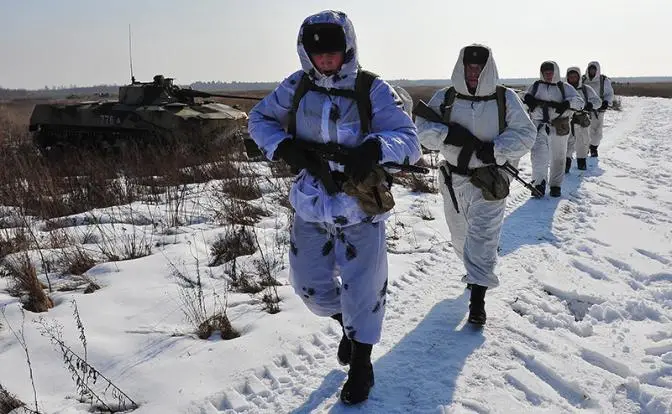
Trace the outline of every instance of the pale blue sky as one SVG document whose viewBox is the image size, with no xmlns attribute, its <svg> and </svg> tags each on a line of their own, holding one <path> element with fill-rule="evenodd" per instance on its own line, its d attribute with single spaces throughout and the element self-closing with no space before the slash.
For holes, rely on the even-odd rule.
<svg viewBox="0 0 672 414">
<path fill-rule="evenodd" d="M 473 42 L 480 42 L 491 46 L 502 78 L 537 77 L 540 61 L 555 59 L 563 71 L 574 64 L 584 68 L 590 60 L 600 60 L 606 74 L 613 76 L 663 76 L 672 74 L 672 50 L 668 45 L 672 37 L 672 0 L 565 0 L 463 0 L 389 0 L 383 1 L 349 0 L 332 1 L 314 0 L 135 0 L 0 0 L 0 87 L 38 88 L 51 85 L 126 83 L 129 79 L 127 24 L 132 24 L 134 72 L 137 80 L 149 80 L 158 72 L 175 78 L 182 85 L 198 80 L 278 81 L 300 67 L 295 46 L 299 25 L 306 16 L 324 9 L 339 9 L 349 14 L 357 32 L 362 66 L 389 79 L 449 78 L 460 47 Z"/>
</svg>

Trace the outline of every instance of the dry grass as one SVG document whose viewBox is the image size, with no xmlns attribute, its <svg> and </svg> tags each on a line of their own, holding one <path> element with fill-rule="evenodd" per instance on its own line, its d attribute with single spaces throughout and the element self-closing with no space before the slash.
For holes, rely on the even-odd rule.
<svg viewBox="0 0 672 414">
<path fill-rule="evenodd" d="M 633 96 L 656 97 L 672 98 L 672 83 L 612 83 L 613 88 L 616 95 L 625 96 Z"/>
<path fill-rule="evenodd" d="M 21 402 L 17 397 L 12 394 L 7 390 L 0 384 L 0 414 L 7 414 L 18 408 L 25 406 L 25 403 Z"/>
<path fill-rule="evenodd" d="M 431 193 L 433 194 L 439 192 L 431 176 L 426 176 L 421 174 L 405 173 L 399 173 L 394 176 L 394 183 L 402 185 L 410 190 L 410 191 L 418 193 Z"/>
<path fill-rule="evenodd" d="M 38 313 L 47 311 L 55 305 L 50 297 L 44 292 L 44 288 L 37 276 L 37 272 L 27 253 L 23 253 L 4 259 L 3 264 L 5 274 L 11 281 L 10 291 L 20 293 L 26 296 L 22 300 L 24 308 L 29 311 Z"/>
<path fill-rule="evenodd" d="M 27 250 L 32 246 L 27 235 L 23 228 L 14 231 L 10 231 L 6 229 L 0 232 L 0 260 L 11 254 Z"/>
<path fill-rule="evenodd" d="M 246 227 L 241 227 L 236 229 L 229 225 L 224 233 L 219 235 L 219 238 L 215 241 L 211 247 L 211 253 L 212 259 L 209 266 L 219 266 L 238 257 L 246 255 L 250 255 L 256 252 L 257 248 L 255 244 L 254 236 L 250 230 Z"/>
</svg>

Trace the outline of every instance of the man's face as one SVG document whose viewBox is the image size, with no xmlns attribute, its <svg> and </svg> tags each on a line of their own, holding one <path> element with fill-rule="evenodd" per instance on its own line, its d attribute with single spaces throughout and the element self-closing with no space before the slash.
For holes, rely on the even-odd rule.
<svg viewBox="0 0 672 414">
<path fill-rule="evenodd" d="M 475 89 L 477 88 L 480 75 L 485 65 L 477 64 L 465 64 L 465 78 L 467 86 L 471 89 Z"/>
<path fill-rule="evenodd" d="M 543 76 L 545 82 L 552 82 L 553 78 L 554 72 L 553 70 L 546 70 L 542 72 Z"/>
<path fill-rule="evenodd" d="M 327 52 L 325 53 L 316 53 L 311 55 L 311 58 L 314 64 L 318 71 L 324 75 L 329 76 L 337 73 L 340 69 L 344 61 L 344 52 Z"/>
<path fill-rule="evenodd" d="M 590 66 L 588 70 L 588 71 L 590 78 L 593 78 L 596 74 L 596 67 L 594 66 Z"/>
<path fill-rule="evenodd" d="M 578 86 L 579 79 L 579 75 L 576 72 L 572 71 L 567 74 L 567 82 L 573 86 L 575 87 Z"/>
</svg>

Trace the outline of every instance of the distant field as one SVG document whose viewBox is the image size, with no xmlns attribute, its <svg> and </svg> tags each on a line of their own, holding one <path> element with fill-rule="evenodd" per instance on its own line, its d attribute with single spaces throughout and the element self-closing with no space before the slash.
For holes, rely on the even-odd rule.
<svg viewBox="0 0 672 414">
<path fill-rule="evenodd" d="M 22 99 L 16 100 L 0 101 L 0 141 L 8 135 L 9 129 L 14 137 L 21 132 L 27 134 L 27 126 L 32 109 L 35 103 L 53 102 L 68 103 L 74 103 L 78 100 L 39 100 Z M 626 96 L 640 96 L 672 98 L 672 82 L 659 83 L 614 83 L 615 95 Z M 428 101 L 438 88 L 434 86 L 417 86 L 406 88 L 416 102 L 420 99 Z M 245 112 L 249 112 L 256 103 L 256 101 L 241 99 L 233 99 L 215 98 L 220 102 L 231 105 L 236 105 Z M 219 91 L 223 93 L 262 98 L 271 90 L 257 90 L 253 91 Z M 92 100 L 97 99 L 92 97 L 86 97 L 80 100 Z M 516 85 L 509 85 L 518 88 L 524 88 L 524 86 Z"/>
<path fill-rule="evenodd" d="M 615 94 L 622 96 L 636 96 L 657 97 L 672 98 L 672 82 L 666 83 L 614 83 Z M 427 102 L 431 97 L 439 88 L 434 86 L 414 86 L 405 88 L 413 98 L 415 103 L 419 98 Z M 244 111 L 249 111 L 255 103 L 250 101 L 222 99 L 221 101 L 230 104 L 238 104 Z M 260 91 L 240 92 L 236 91 L 236 95 L 263 97 L 271 91 Z M 515 88 L 524 89 L 524 85 L 507 85 Z"/>
</svg>

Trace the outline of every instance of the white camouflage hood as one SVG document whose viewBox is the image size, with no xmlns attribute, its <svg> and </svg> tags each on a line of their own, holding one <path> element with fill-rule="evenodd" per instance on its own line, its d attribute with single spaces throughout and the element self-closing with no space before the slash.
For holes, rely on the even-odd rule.
<svg viewBox="0 0 672 414">
<path fill-rule="evenodd" d="M 539 74 L 539 79 L 545 82 L 542 71 L 541 70 L 541 66 L 545 63 L 551 63 L 553 64 L 554 70 L 553 77 L 551 83 L 556 83 L 561 81 L 560 69 L 559 68 L 558 64 L 554 61 L 545 61 L 540 65 Z"/>
<path fill-rule="evenodd" d="M 581 87 L 583 84 L 581 73 L 581 69 L 577 66 L 572 66 L 567 69 L 566 74 L 565 80 L 568 84 L 569 83 L 567 80 L 567 75 L 571 72 L 573 71 L 577 73 L 579 78 L 577 87 Z"/>
<path fill-rule="evenodd" d="M 477 46 L 482 47 L 488 50 L 489 55 L 485 65 L 480 75 L 477 88 L 473 96 L 489 96 L 496 92 L 496 87 L 499 82 L 498 71 L 493 57 L 492 50 L 487 46 L 479 44 L 472 44 L 471 46 Z M 461 50 L 453 71 L 451 78 L 452 83 L 457 93 L 464 95 L 471 95 L 466 84 L 464 62 L 463 64 L 464 53 L 467 46 L 464 46 Z"/>
<path fill-rule="evenodd" d="M 600 63 L 596 61 L 592 61 L 587 65 L 585 75 L 588 80 L 599 79 L 601 74 L 601 68 Z M 595 77 L 591 79 L 588 71 L 591 66 L 595 66 L 596 68 L 596 72 Z"/>
<path fill-rule="evenodd" d="M 319 85 L 328 87 L 333 86 L 342 79 L 349 78 L 353 82 L 359 67 L 356 37 L 353 25 L 347 15 L 340 11 L 326 10 L 307 17 L 303 22 L 298 33 L 297 48 L 298 53 L 303 70 Z M 339 72 L 328 77 L 322 74 L 316 69 L 311 60 L 302 43 L 303 30 L 306 25 L 324 23 L 336 24 L 342 27 L 345 33 L 346 49 L 344 62 Z"/>
</svg>

